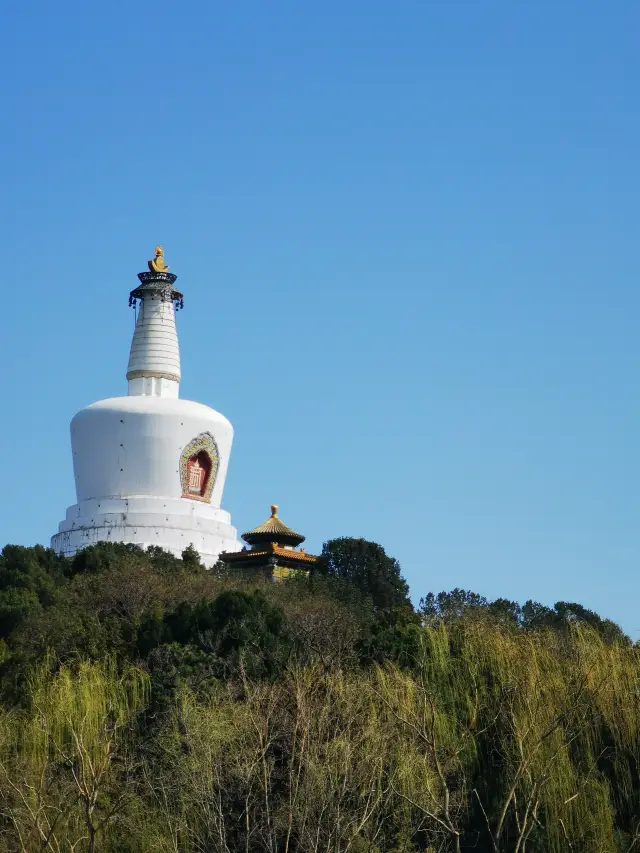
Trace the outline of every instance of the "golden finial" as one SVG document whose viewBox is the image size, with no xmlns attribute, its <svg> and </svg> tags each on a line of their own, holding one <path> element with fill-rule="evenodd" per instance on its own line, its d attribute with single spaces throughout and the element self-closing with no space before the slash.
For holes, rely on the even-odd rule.
<svg viewBox="0 0 640 853">
<path fill-rule="evenodd" d="M 278 505 L 271 505 L 271 517 L 275 518 L 276 516 L 277 518 L 278 509 Z"/>
<path fill-rule="evenodd" d="M 155 272 L 168 272 L 169 268 L 164 261 L 163 247 L 159 244 L 155 249 L 155 259 L 147 261 L 150 271 Z"/>
</svg>

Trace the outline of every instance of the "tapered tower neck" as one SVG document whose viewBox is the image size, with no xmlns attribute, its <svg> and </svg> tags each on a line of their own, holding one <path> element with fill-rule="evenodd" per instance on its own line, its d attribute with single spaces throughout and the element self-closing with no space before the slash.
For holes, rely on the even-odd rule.
<svg viewBox="0 0 640 853">
<path fill-rule="evenodd" d="M 183 307 L 183 294 L 174 288 L 177 276 L 171 272 L 151 270 L 137 274 L 141 284 L 130 292 L 129 305 L 137 309 L 138 313 L 130 353 L 127 374 L 129 396 L 151 396 L 178 397 L 181 374 L 179 346 L 175 321 L 175 311 Z"/>
</svg>

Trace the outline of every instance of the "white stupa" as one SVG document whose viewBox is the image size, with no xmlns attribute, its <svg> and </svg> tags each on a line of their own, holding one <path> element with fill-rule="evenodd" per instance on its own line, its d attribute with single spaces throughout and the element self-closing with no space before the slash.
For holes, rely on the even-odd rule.
<svg viewBox="0 0 640 853">
<path fill-rule="evenodd" d="M 241 549 L 236 530 L 221 503 L 233 436 L 232 424 L 221 414 L 204 405 L 179 398 L 180 358 L 174 312 L 184 304 L 182 294 L 173 288 L 177 276 L 167 271 L 161 247 L 157 247 L 155 260 L 149 262 L 149 272 L 139 273 L 140 286 L 131 291 L 129 303 L 138 311 L 127 370 L 128 396 L 111 398 L 93 404 L 77 413 L 70 424 L 77 504 L 69 508 L 50 544 L 59 553 L 71 555 L 80 549 L 100 541 L 131 543 L 144 547 L 158 545 L 178 556 L 192 543 L 207 566 L 212 566 L 221 552 Z"/>
</svg>

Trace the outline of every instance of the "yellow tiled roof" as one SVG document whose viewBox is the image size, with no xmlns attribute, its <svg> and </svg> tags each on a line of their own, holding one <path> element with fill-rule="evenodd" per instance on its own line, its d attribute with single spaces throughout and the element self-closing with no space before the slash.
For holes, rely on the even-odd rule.
<svg viewBox="0 0 640 853">
<path fill-rule="evenodd" d="M 303 551 L 298 551 L 294 549 L 284 548 L 272 543 L 268 549 L 262 550 L 245 550 L 237 552 L 228 552 L 220 557 L 225 562 L 230 562 L 248 559 L 252 560 L 267 559 L 273 555 L 283 557 L 298 562 L 306 562 L 310 563 L 318 561 L 318 557 L 307 553 Z"/>
<path fill-rule="evenodd" d="M 305 537 L 287 526 L 281 521 L 277 514 L 278 509 L 277 505 L 272 505 L 271 510 L 271 515 L 264 523 L 249 531 L 242 534 L 242 538 L 250 544 L 258 544 L 262 542 L 282 542 L 292 545 L 298 545 L 305 541 Z"/>
</svg>

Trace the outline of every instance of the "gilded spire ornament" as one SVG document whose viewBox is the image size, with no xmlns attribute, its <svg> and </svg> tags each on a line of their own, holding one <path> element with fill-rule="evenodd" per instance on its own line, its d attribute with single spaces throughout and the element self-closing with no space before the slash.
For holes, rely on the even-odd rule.
<svg viewBox="0 0 640 853">
<path fill-rule="evenodd" d="M 169 271 L 169 266 L 165 265 L 163 247 L 159 244 L 155 249 L 155 258 L 148 261 L 148 265 L 151 272 L 166 273 Z"/>
</svg>

